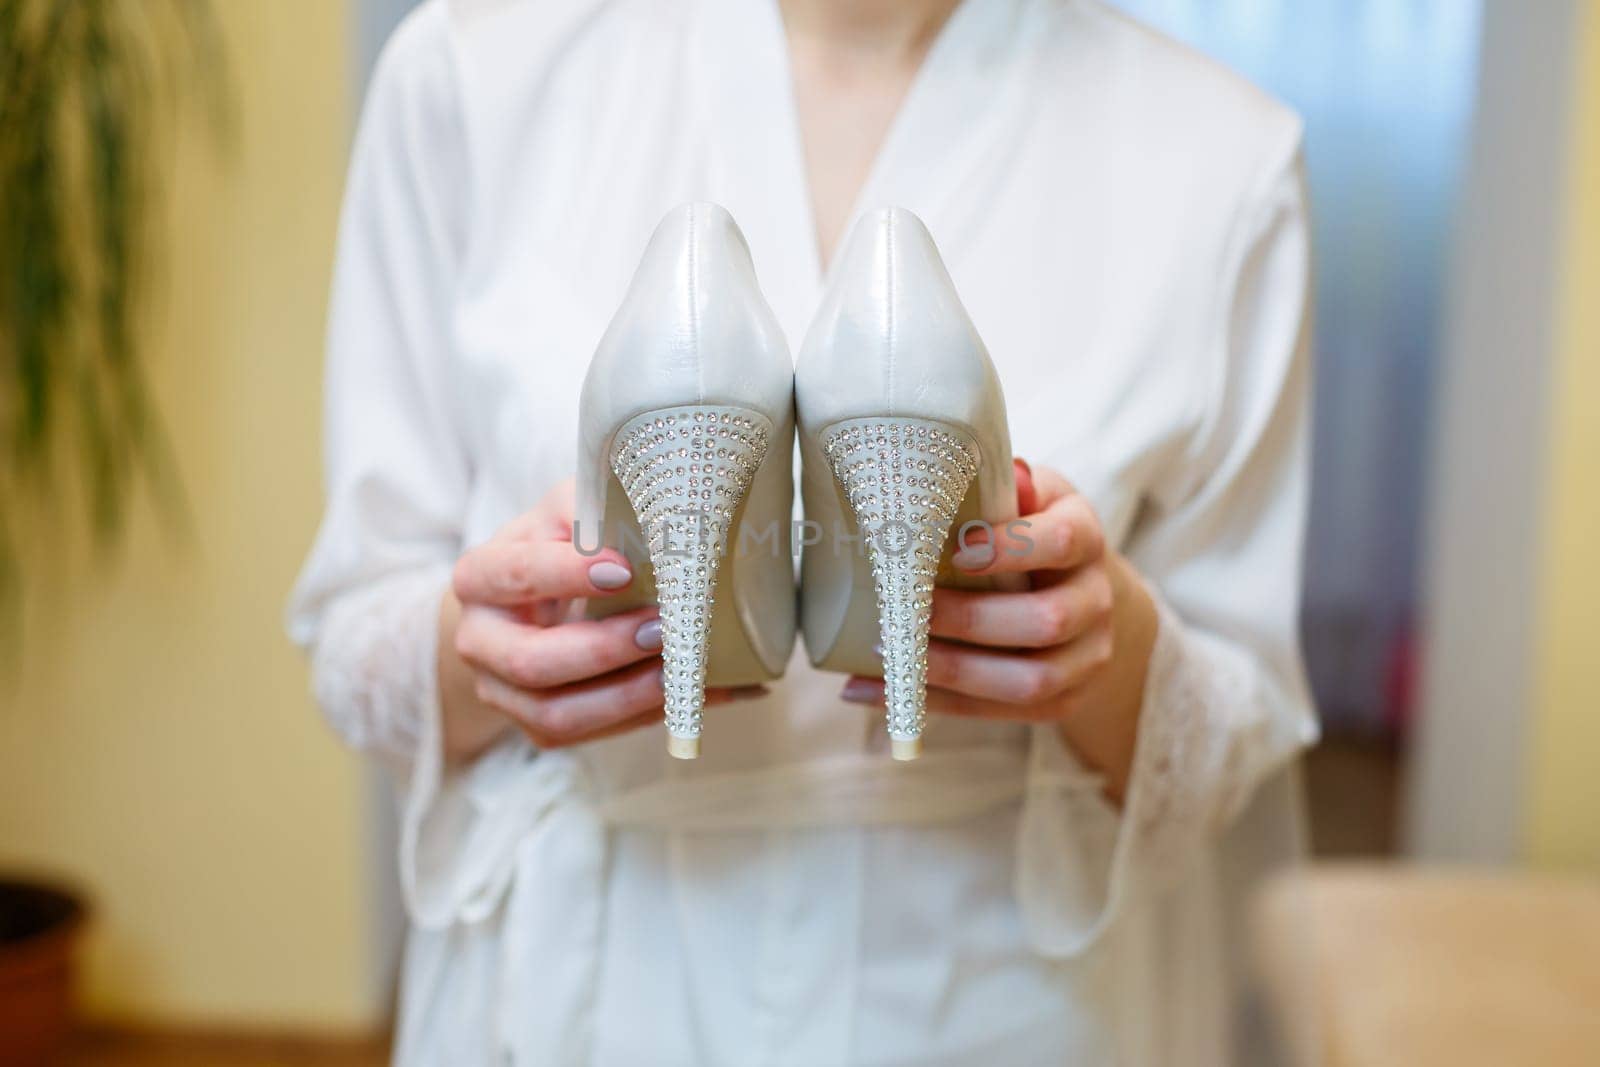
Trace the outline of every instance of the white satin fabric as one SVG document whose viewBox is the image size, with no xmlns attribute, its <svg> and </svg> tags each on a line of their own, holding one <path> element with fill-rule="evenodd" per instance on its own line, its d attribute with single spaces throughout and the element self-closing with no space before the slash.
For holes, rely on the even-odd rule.
<svg viewBox="0 0 1600 1067">
<path fill-rule="evenodd" d="M 1306 232 L 1295 116 L 1221 70 L 1101 8 L 1078 0 L 965 0 L 934 46 L 857 204 L 902 203 L 928 221 L 1007 391 L 1016 454 L 1060 469 L 1092 499 L 1113 539 L 1148 578 L 1162 610 L 1127 803 L 1114 810 L 1052 728 L 936 718 L 918 764 L 888 761 L 880 712 L 839 702 L 839 678 L 810 669 L 801 653 L 768 698 L 709 711 L 702 760 L 668 761 L 660 728 L 560 752 L 538 752 L 516 737 L 460 771 L 442 766 L 434 676 L 436 610 L 452 561 L 573 472 L 576 400 L 584 368 L 655 222 L 671 205 L 700 198 L 726 204 L 746 232 L 765 293 L 795 347 L 823 291 L 777 13 L 768 0 L 431 0 L 398 31 L 379 67 L 355 148 L 343 221 L 329 336 L 326 519 L 291 605 L 291 632 L 312 651 L 317 696 L 340 734 L 395 769 L 404 797 L 402 876 L 411 917 L 396 1057 L 401 1064 L 858 1065 L 1240 1064 L 1239 912 L 1253 883 L 1300 847 L 1292 757 L 1317 734 L 1294 636 L 1307 469 Z"/>
</svg>

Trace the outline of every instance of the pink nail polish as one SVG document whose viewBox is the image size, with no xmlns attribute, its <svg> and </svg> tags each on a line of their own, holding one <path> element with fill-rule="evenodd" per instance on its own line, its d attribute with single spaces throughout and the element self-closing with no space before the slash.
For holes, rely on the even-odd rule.
<svg viewBox="0 0 1600 1067">
<path fill-rule="evenodd" d="M 663 643 L 661 623 L 659 619 L 652 619 L 643 623 L 637 628 L 634 638 L 636 645 L 643 650 L 652 651 L 660 649 Z"/>
<path fill-rule="evenodd" d="M 632 573 L 628 568 L 613 561 L 603 560 L 592 565 L 588 570 L 589 581 L 597 588 L 608 591 L 623 588 L 632 581 Z"/>
<path fill-rule="evenodd" d="M 971 544 L 961 549 L 952 556 L 951 562 L 955 567 L 965 570 L 977 570 L 987 566 L 995 560 L 995 550 L 993 545 L 989 543 Z"/>
</svg>

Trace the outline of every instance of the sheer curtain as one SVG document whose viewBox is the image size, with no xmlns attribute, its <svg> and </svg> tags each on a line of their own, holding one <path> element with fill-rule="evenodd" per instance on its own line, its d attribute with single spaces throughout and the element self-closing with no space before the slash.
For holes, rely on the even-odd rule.
<svg viewBox="0 0 1600 1067">
<path fill-rule="evenodd" d="M 1315 457 L 1303 624 L 1312 679 L 1325 718 L 1334 729 L 1376 729 L 1394 725 L 1409 709 L 1412 621 L 1416 604 L 1424 464 L 1447 248 L 1474 99 L 1480 17 L 1480 0 L 1114 0 L 1125 11 L 1228 64 L 1299 110 L 1307 121 L 1307 153 L 1317 245 L 1318 295 Z"/>
</svg>

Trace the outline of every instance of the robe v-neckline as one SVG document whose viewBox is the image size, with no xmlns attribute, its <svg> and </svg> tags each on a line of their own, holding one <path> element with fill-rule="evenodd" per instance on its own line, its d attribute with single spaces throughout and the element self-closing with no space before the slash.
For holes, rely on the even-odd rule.
<svg viewBox="0 0 1600 1067">
<path fill-rule="evenodd" d="M 989 106 L 1002 80 L 984 75 L 997 47 L 1012 37 L 1017 0 L 961 0 L 941 27 L 897 109 L 853 202 L 828 267 L 822 264 L 792 76 L 787 38 L 775 0 L 702 0 L 694 60 L 701 77 L 702 105 L 712 125 L 712 186 L 747 234 L 764 290 L 793 346 L 798 346 L 850 228 L 862 212 L 892 203 L 910 207 L 930 221 L 980 149 L 981 138 L 970 136 L 977 115 Z"/>
</svg>

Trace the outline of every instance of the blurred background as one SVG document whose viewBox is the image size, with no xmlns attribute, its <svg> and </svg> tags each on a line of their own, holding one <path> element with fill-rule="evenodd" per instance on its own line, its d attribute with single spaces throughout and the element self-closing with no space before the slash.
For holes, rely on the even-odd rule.
<svg viewBox="0 0 1600 1067">
<path fill-rule="evenodd" d="M 321 340 L 337 210 L 354 120 L 374 57 L 409 0 L 0 0 L 0 267 L 7 338 L 0 337 L 0 417 L 19 442 L 0 477 L 0 636 L 0 877 L 64 887 L 89 907 L 77 953 L 83 1026 L 70 1055 L 78 1063 L 379 1063 L 401 926 L 392 875 L 392 810 L 381 785 L 321 727 L 299 658 L 281 634 L 281 603 L 318 522 Z M 1600 493 L 1600 0 L 1122 0 L 1126 10 L 1242 71 L 1304 114 L 1318 251 L 1316 440 L 1303 633 L 1328 740 L 1308 761 L 1313 836 L 1325 880 L 1308 898 L 1351 937 L 1342 955 L 1298 948 L 1321 981 L 1374 990 L 1372 969 L 1435 952 L 1462 986 L 1461 938 L 1505 922 L 1511 976 L 1526 974 L 1535 1031 L 1594 1039 L 1571 1063 L 1600 1063 Z M 50 970 L 31 935 L 74 909 L 0 884 L 0 1032 L 42 1017 L 9 980 Z M 85 440 L 30 447 L 42 357 L 29 317 L 91 331 L 68 369 Z M 55 78 L 68 103 L 100 100 L 91 164 L 67 158 L 59 175 L 30 146 Z M 133 298 L 84 325 L 58 313 L 77 260 L 47 261 L 51 241 L 93 249 L 99 294 L 125 276 Z M 1437 1020 L 1517 1010 L 1416 972 L 1389 1000 Z M 1326 1035 L 1361 1023 L 1357 996 L 1319 1020 L 1334 1063 L 1466 1063 L 1360 1041 Z M 140 209 L 121 230 L 53 233 L 36 222 L 73 191 Z M 39 62 L 44 40 L 87 42 L 76 57 Z M 96 37 L 88 20 L 105 16 L 122 34 Z M 142 235 L 152 256 L 117 258 Z M 1560 1008 L 1592 1019 L 1571 1032 Z"/>
</svg>

